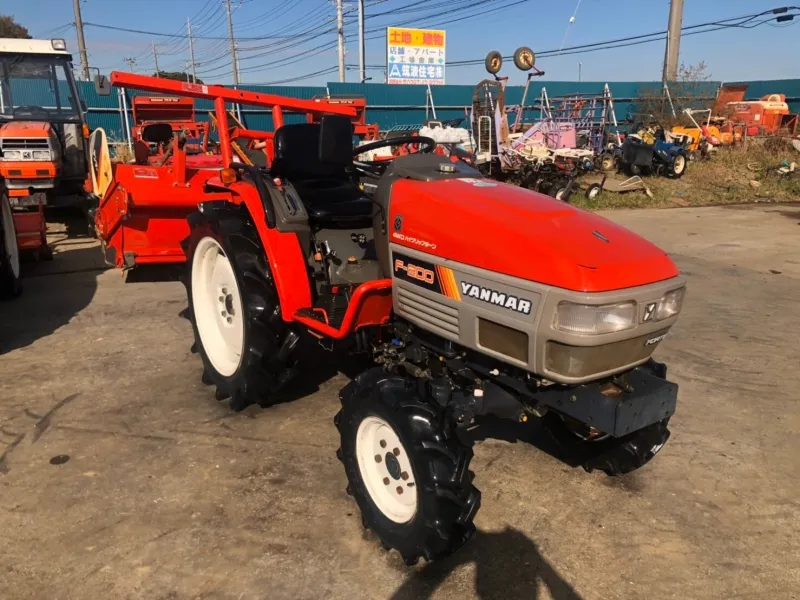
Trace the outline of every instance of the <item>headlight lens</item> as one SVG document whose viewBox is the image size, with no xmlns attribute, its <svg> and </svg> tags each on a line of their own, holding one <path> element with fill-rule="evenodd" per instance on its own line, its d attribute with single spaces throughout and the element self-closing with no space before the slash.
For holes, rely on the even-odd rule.
<svg viewBox="0 0 800 600">
<path fill-rule="evenodd" d="M 631 301 L 622 303 L 601 305 L 586 305 L 567 302 L 562 302 L 558 305 L 554 325 L 556 329 L 567 332 L 586 335 L 597 335 L 627 330 L 634 327 L 636 320 L 636 303 Z"/>
<path fill-rule="evenodd" d="M 51 157 L 49 150 L 34 150 L 33 153 L 33 160 L 49 161 Z"/>
<path fill-rule="evenodd" d="M 655 317 L 656 320 L 661 320 L 669 318 L 676 315 L 681 311 L 683 300 L 685 293 L 685 288 L 679 288 L 664 295 L 659 302 L 656 310 Z"/>
<path fill-rule="evenodd" d="M 21 160 L 21 152 L 17 150 L 7 150 L 3 152 L 3 157 L 7 160 Z"/>
</svg>

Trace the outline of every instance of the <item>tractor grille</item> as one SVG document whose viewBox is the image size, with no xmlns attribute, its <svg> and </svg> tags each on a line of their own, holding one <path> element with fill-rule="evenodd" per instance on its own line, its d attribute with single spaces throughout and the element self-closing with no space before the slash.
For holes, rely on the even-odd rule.
<svg viewBox="0 0 800 600">
<path fill-rule="evenodd" d="M 549 340 L 546 347 L 546 366 L 549 371 L 568 377 L 583 377 L 614 370 L 619 370 L 639 363 L 648 358 L 658 346 L 658 342 L 648 344 L 648 340 L 656 340 L 667 333 L 669 329 L 665 329 L 642 336 L 604 345 L 582 347 L 572 346 Z"/>
<path fill-rule="evenodd" d="M 398 305 L 399 311 L 423 324 L 432 331 L 442 335 L 459 336 L 459 327 L 458 310 L 398 286 L 396 288 L 398 296 Z"/>
<path fill-rule="evenodd" d="M 47 138 L 0 138 L 0 150 L 49 150 L 49 143 Z"/>
</svg>

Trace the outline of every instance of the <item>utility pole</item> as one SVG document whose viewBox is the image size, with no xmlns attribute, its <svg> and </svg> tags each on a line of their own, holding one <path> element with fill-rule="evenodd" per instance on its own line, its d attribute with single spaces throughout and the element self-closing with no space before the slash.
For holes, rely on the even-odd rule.
<svg viewBox="0 0 800 600">
<path fill-rule="evenodd" d="M 683 14 L 684 4 L 684 0 L 671 0 L 669 16 L 669 21 L 663 74 L 662 78 L 662 82 L 673 81 L 677 80 Z"/>
<path fill-rule="evenodd" d="M 366 81 L 365 50 L 364 22 L 365 18 L 364 11 L 364 0 L 358 0 L 358 6 L 359 10 L 358 21 L 359 51 L 359 71 L 361 84 Z"/>
<path fill-rule="evenodd" d="M 196 69 L 194 52 L 192 31 L 191 26 L 190 20 L 191 19 L 187 18 L 187 26 L 189 42 L 190 58 L 191 64 L 192 82 L 196 83 Z"/>
<path fill-rule="evenodd" d="M 343 0 L 336 0 L 337 16 L 338 55 L 338 64 L 339 82 L 345 82 L 345 55 L 344 32 L 343 5 Z"/>
<path fill-rule="evenodd" d="M 156 49 L 156 46 L 154 42 L 152 42 L 152 49 L 154 58 L 155 68 L 155 73 L 156 77 L 160 77 L 160 70 L 158 64 L 158 57 Z"/>
<path fill-rule="evenodd" d="M 88 57 L 85 43 L 83 25 L 80 7 L 80 0 L 73 0 L 74 15 L 77 32 L 78 41 L 81 64 L 81 70 L 83 81 L 89 81 L 89 70 Z"/>
<path fill-rule="evenodd" d="M 580 84 L 582 77 L 582 62 L 579 61 L 578 66 L 578 81 Z"/>
<path fill-rule="evenodd" d="M 134 71 L 134 66 L 136 63 L 136 59 L 133 57 L 127 57 L 123 60 L 128 64 L 128 68 L 131 73 L 135 72 Z"/>
<path fill-rule="evenodd" d="M 225 0 L 227 14 L 229 34 L 231 54 L 232 56 L 233 78 L 234 87 L 239 85 L 239 77 L 237 55 L 236 44 L 235 44 L 232 20 L 231 5 L 231 0 Z"/>
</svg>

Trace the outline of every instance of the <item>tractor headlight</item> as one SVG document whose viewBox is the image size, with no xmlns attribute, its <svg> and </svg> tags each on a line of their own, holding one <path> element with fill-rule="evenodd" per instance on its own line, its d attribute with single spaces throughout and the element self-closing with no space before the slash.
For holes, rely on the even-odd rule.
<svg viewBox="0 0 800 600">
<path fill-rule="evenodd" d="M 685 286 L 665 294 L 658 303 L 655 314 L 655 320 L 661 320 L 669 318 L 678 314 L 682 307 L 683 300 L 685 293 Z"/>
<path fill-rule="evenodd" d="M 566 332 L 585 335 L 598 335 L 622 331 L 633 328 L 636 322 L 636 312 L 637 306 L 634 301 L 614 304 L 598 305 L 587 305 L 564 302 L 559 303 L 554 320 L 554 328 Z"/>
<path fill-rule="evenodd" d="M 48 161 L 51 159 L 50 150 L 33 150 L 33 159 L 39 161 Z"/>
<path fill-rule="evenodd" d="M 2 157 L 7 160 L 21 160 L 22 156 L 21 151 L 17 150 L 7 150 L 3 152 Z"/>
</svg>

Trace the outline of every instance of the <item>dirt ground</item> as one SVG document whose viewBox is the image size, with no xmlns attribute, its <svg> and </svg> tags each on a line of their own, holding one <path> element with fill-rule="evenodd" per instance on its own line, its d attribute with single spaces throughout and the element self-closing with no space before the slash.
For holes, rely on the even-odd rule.
<svg viewBox="0 0 800 600">
<path fill-rule="evenodd" d="M 800 207 L 786 205 L 612 212 L 606 215 L 651 239 L 672 254 L 691 282 L 685 312 L 657 354 L 681 388 L 678 410 L 670 425 L 674 436 L 650 466 L 617 480 L 569 467 L 542 450 L 536 426 L 486 433 L 476 446 L 473 467 L 483 499 L 476 538 L 450 560 L 410 569 L 363 532 L 356 506 L 345 493 L 345 476 L 333 453 L 338 445 L 332 418 L 338 409 L 337 392 L 347 379 L 329 361 L 320 361 L 306 381 L 318 390 L 287 404 L 233 414 L 200 381 L 200 360 L 190 353 L 190 325 L 178 315 L 186 305 L 183 287 L 175 281 L 126 282 L 118 271 L 102 271 L 98 249 L 78 238 L 54 237 L 57 253 L 54 262 L 29 266 L 23 297 L 0 306 L 0 598 L 293 599 L 461 599 L 465 598 L 586 599 L 777 599 L 800 598 L 800 350 L 797 308 L 800 297 Z"/>
</svg>

